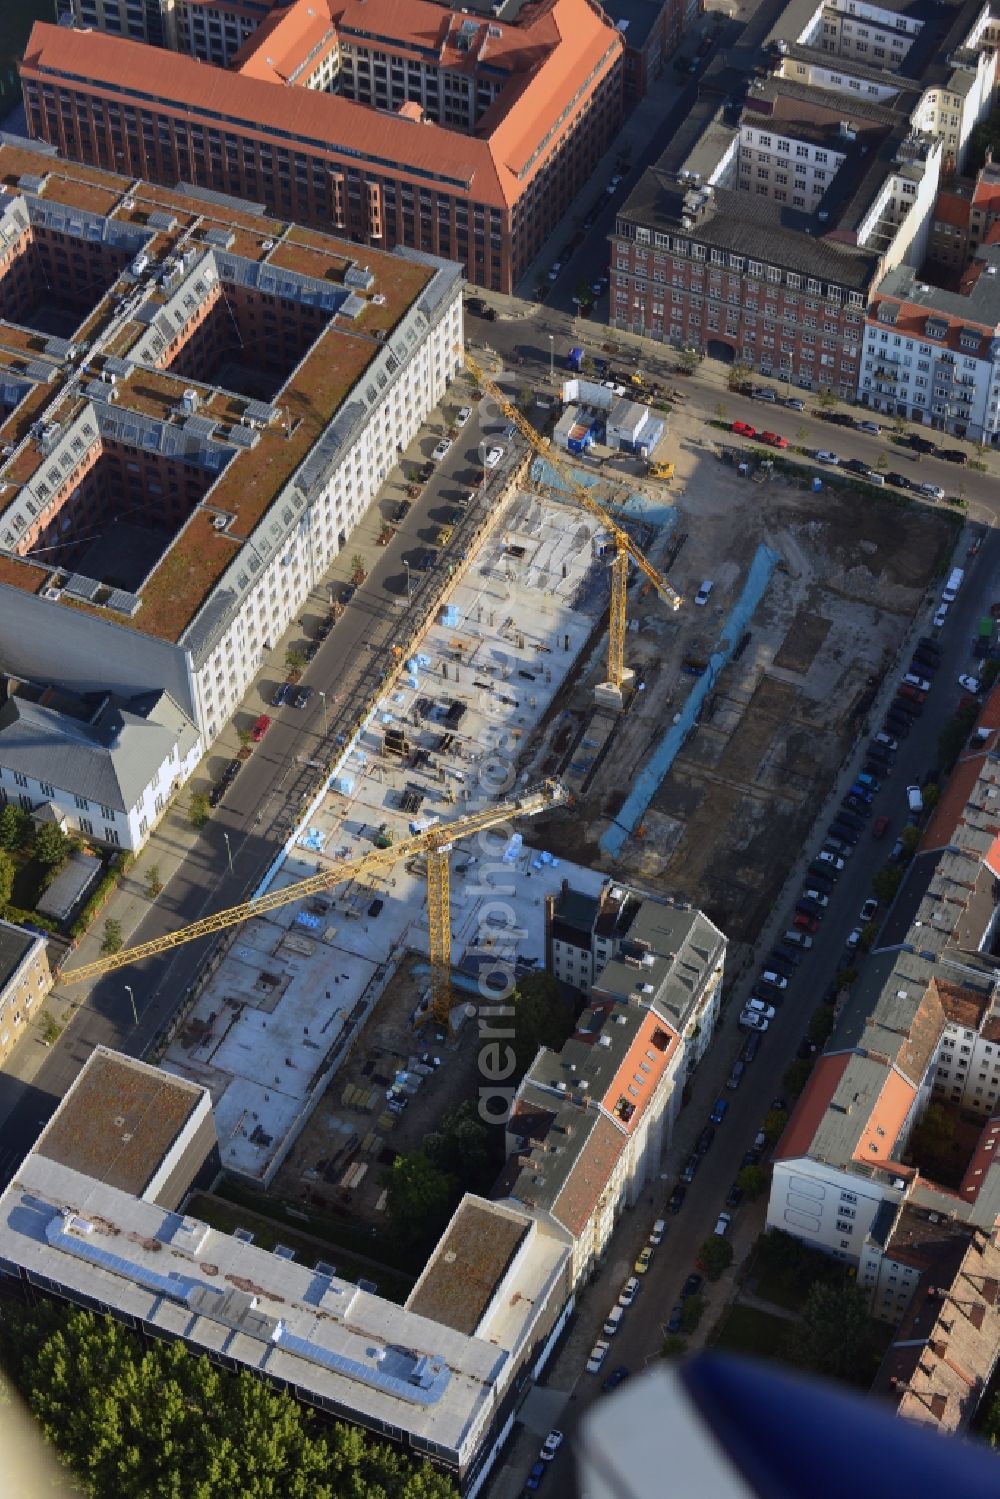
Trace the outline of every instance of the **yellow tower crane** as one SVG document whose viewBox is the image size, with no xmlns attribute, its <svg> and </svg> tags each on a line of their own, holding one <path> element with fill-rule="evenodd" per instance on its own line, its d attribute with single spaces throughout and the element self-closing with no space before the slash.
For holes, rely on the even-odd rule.
<svg viewBox="0 0 1000 1499">
<path fill-rule="evenodd" d="M 61 985 L 81 983 L 263 915 L 301 899 L 324 892 L 345 881 L 381 869 L 387 869 L 420 853 L 426 856 L 432 1013 L 436 1021 L 446 1022 L 451 1006 L 451 936 L 448 856 L 454 842 L 494 828 L 513 818 L 533 816 L 567 802 L 569 796 L 558 780 L 548 779 L 518 796 L 430 828 L 383 849 L 375 849 L 337 864 L 328 870 L 214 914 L 155 939 L 119 951 L 59 975 Z"/>
<path fill-rule="evenodd" d="M 561 477 L 576 500 L 610 532 L 616 551 L 611 570 L 611 596 L 609 620 L 608 681 L 620 695 L 627 678 L 624 661 L 629 563 L 634 563 L 669 606 L 676 612 L 683 601 L 682 597 L 650 563 L 634 540 L 576 478 L 569 465 L 554 450 L 551 445 L 517 409 L 471 355 L 463 350 L 465 364 L 482 388 L 488 392 L 537 453 L 545 458 Z"/>
</svg>

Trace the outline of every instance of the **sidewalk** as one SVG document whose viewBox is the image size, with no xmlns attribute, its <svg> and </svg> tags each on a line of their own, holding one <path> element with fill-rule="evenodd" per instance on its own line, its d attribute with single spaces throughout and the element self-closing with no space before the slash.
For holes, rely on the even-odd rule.
<svg viewBox="0 0 1000 1499">
<path fill-rule="evenodd" d="M 192 792 L 209 790 L 214 778 L 208 771 L 209 759 L 220 765 L 235 757 L 242 747 L 237 729 L 270 709 L 270 686 L 265 694 L 260 685 L 287 677 L 286 652 L 303 637 L 302 614 L 329 610 L 330 589 L 348 580 L 351 557 L 360 552 L 368 571 L 382 552 L 376 541 L 383 524 L 382 505 L 406 497 L 405 468 L 425 462 L 420 446 L 431 431 L 446 424 L 441 406 L 432 411 L 404 455 L 399 459 L 327 574 L 302 603 L 284 636 L 263 659 L 245 697 L 186 784 L 171 803 L 139 855 L 74 952 L 66 968 L 75 968 L 99 960 L 106 920 L 119 921 L 126 947 L 131 943 L 155 904 L 169 902 L 171 882 L 182 868 L 200 868 L 215 877 L 205 879 L 203 912 L 220 904 L 215 892 L 230 870 L 227 851 L 235 862 L 250 837 L 267 852 L 240 884 L 236 900 L 250 898 L 286 842 L 300 810 L 304 786 L 317 782 L 316 753 L 320 749 L 327 764 L 355 728 L 354 685 L 372 672 L 372 656 L 359 652 L 351 662 L 320 661 L 327 674 L 326 687 L 335 681 L 336 695 L 330 691 L 328 721 L 321 744 L 305 756 L 286 762 L 262 798 L 254 826 L 230 831 L 231 849 L 215 847 L 223 841 L 211 817 L 203 829 L 194 828 L 188 812 Z M 48 1012 L 65 1030 L 57 1045 L 67 1042 L 72 1024 L 87 1011 L 90 985 L 59 992 L 57 984 L 31 1026 L 26 1030 L 5 1065 L 4 1073 L 26 1084 L 33 1081 L 51 1053 L 41 1041 L 41 1013 Z M 464 372 L 458 372 L 444 400 L 443 408 L 457 407 L 472 398 L 473 382 Z M 163 888 L 154 900 L 147 892 L 147 880 L 154 867 Z M 143 1038 L 135 1053 L 145 1056 L 155 1038 L 155 1032 Z M 387 615 L 390 630 L 397 622 Z M 407 616 L 399 615 L 400 628 Z"/>
</svg>

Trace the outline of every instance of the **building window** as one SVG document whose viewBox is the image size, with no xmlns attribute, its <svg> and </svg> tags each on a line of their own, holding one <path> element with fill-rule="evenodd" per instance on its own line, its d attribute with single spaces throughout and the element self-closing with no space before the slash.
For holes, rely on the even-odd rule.
<svg viewBox="0 0 1000 1499">
<path fill-rule="evenodd" d="M 120 839 L 117 831 L 113 827 L 105 826 L 104 833 L 105 841 L 114 845 L 119 845 Z"/>
<path fill-rule="evenodd" d="M 74 797 L 74 801 L 77 808 L 81 810 L 89 810 L 89 802 L 87 798 L 76 794 Z"/>
</svg>

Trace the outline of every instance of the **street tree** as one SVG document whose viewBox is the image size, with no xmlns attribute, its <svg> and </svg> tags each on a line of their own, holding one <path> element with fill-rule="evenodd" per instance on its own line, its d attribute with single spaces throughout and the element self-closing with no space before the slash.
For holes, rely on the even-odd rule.
<svg viewBox="0 0 1000 1499">
<path fill-rule="evenodd" d="M 33 825 L 29 814 L 16 803 L 8 802 L 0 812 L 0 848 L 13 853 L 31 841 L 33 834 Z"/>
<path fill-rule="evenodd" d="M 740 1170 L 737 1177 L 737 1184 L 743 1192 L 746 1199 L 750 1201 L 757 1199 L 768 1189 L 769 1181 L 769 1174 L 765 1167 L 758 1165 L 748 1165 Z"/>
<path fill-rule="evenodd" d="M 697 1262 L 711 1282 L 717 1281 L 733 1261 L 734 1253 L 732 1245 L 727 1238 L 713 1234 L 704 1240 L 698 1252 Z"/>
<path fill-rule="evenodd" d="M 101 944 L 101 952 L 107 954 L 112 954 L 120 951 L 124 944 L 124 940 L 121 922 L 113 918 L 108 918 L 104 924 L 104 934 Z"/>
<path fill-rule="evenodd" d="M 0 909 L 5 908 L 11 903 L 16 867 L 10 854 L 4 850 L 0 850 Z"/>
<path fill-rule="evenodd" d="M 513 1010 L 511 1043 L 516 1065 L 515 1077 L 520 1078 L 532 1063 L 539 1048 L 544 1046 L 555 1052 L 560 1049 L 571 1033 L 574 1022 L 573 1008 L 565 998 L 557 981 L 544 971 L 522 975 L 510 999 Z"/>
</svg>

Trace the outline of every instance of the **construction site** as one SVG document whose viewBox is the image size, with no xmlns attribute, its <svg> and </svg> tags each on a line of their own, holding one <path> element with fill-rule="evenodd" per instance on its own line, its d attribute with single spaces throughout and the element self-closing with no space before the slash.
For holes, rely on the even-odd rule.
<svg viewBox="0 0 1000 1499">
<path fill-rule="evenodd" d="M 465 563 L 429 629 L 341 757 L 296 834 L 261 906 L 248 913 L 164 1059 L 165 1066 L 211 1089 L 225 1167 L 245 1180 L 373 1216 L 385 1205 L 380 1170 L 475 1088 L 477 1005 L 511 988 L 511 963 L 544 964 L 544 898 L 565 880 L 594 893 L 611 870 L 698 905 L 736 941 L 750 940 L 783 875 L 785 860 L 864 719 L 866 704 L 954 540 L 950 519 L 916 504 L 902 512 L 849 491 L 816 492 L 791 476 L 751 483 L 692 419 L 678 418 L 667 437 L 675 482 L 633 481 L 626 495 L 601 473 L 579 478 L 549 454 L 536 458 L 477 551 Z M 610 502 L 622 525 L 601 512 Z"/>
</svg>

